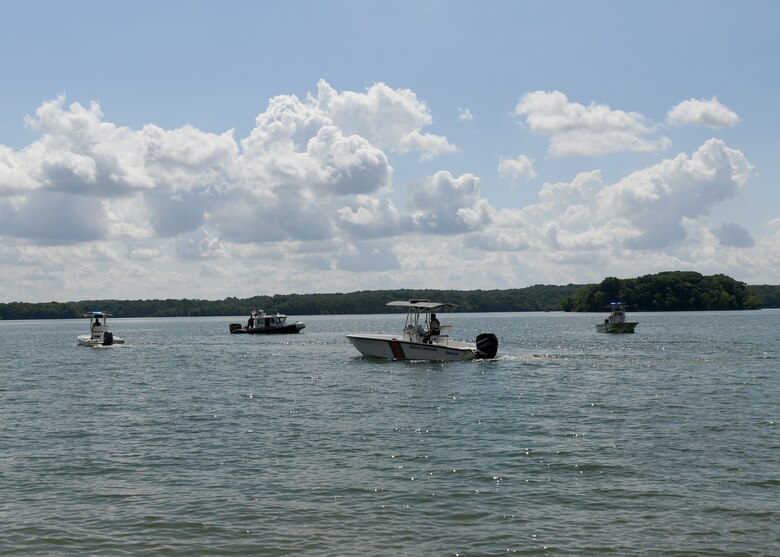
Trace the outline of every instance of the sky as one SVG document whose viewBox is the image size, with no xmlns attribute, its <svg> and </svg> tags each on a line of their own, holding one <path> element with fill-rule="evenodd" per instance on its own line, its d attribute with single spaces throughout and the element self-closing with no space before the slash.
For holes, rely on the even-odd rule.
<svg viewBox="0 0 780 557">
<path fill-rule="evenodd" d="M 676 270 L 722 273 L 749 284 L 780 284 L 780 32 L 780 1 L 615 1 L 303 0 L 233 1 L 136 0 L 132 2 L 0 0 L 0 302 L 75 301 L 89 299 L 217 299 L 262 295 L 392 289 L 507 289 L 542 284 L 582 284 Z"/>
</svg>

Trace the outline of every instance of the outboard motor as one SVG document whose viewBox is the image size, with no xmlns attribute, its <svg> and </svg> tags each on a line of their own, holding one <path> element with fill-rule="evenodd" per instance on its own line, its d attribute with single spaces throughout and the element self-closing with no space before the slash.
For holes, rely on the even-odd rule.
<svg viewBox="0 0 780 557">
<path fill-rule="evenodd" d="M 484 359 L 491 359 L 496 356 L 498 348 L 498 340 L 495 334 L 491 333 L 482 333 L 476 338 L 477 358 Z"/>
<path fill-rule="evenodd" d="M 230 333 L 234 333 L 243 329 L 242 325 L 238 323 L 233 323 L 229 324 L 229 329 Z"/>
<path fill-rule="evenodd" d="M 103 340 L 102 344 L 105 346 L 109 346 L 113 344 L 113 333 L 109 331 L 107 331 L 103 333 Z"/>
</svg>

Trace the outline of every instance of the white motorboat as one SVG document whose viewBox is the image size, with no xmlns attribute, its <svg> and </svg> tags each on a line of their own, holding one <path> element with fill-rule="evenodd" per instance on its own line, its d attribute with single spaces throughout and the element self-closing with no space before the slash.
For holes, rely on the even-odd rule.
<svg viewBox="0 0 780 557">
<path fill-rule="evenodd" d="M 618 302 L 611 302 L 610 307 L 611 311 L 609 316 L 605 318 L 603 323 L 596 324 L 596 328 L 597 332 L 612 333 L 632 333 L 639 322 L 630 322 L 626 321 L 625 304 Z"/>
<path fill-rule="evenodd" d="M 245 327 L 238 323 L 231 323 L 228 331 L 232 334 L 288 334 L 300 332 L 305 326 L 304 322 L 287 323 L 287 315 L 278 312 L 270 314 L 261 309 L 252 311 Z"/>
<path fill-rule="evenodd" d="M 438 330 L 431 331 L 431 318 L 438 311 L 456 307 L 455 304 L 434 302 L 428 300 L 414 299 L 407 301 L 390 301 L 386 306 L 407 308 L 406 321 L 401 335 L 370 333 L 348 334 L 347 338 L 360 353 L 369 357 L 398 360 L 454 360 L 491 359 L 495 357 L 498 347 L 497 336 L 491 333 L 484 333 L 477 336 L 475 343 L 452 340 L 449 335 L 452 325 L 441 325 Z"/>
<path fill-rule="evenodd" d="M 124 344 L 124 339 L 114 335 L 108 328 L 106 318 L 112 315 L 101 311 L 93 311 L 85 313 L 85 317 L 89 317 L 90 325 L 89 334 L 83 335 L 78 335 L 77 340 L 79 345 L 92 347 L 99 346 L 110 346 L 116 344 Z"/>
</svg>

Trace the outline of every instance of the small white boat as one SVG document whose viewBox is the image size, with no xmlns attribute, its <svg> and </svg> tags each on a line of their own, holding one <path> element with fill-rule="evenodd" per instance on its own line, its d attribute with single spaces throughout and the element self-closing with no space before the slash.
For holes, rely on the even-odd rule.
<svg viewBox="0 0 780 557">
<path fill-rule="evenodd" d="M 120 337 L 116 336 L 109 330 L 106 322 L 106 318 L 112 315 L 101 311 L 93 311 L 85 313 L 85 317 L 89 317 L 90 325 L 89 334 L 83 335 L 78 335 L 77 340 L 79 345 L 92 347 L 99 346 L 110 346 L 116 344 L 123 344 L 124 340 Z"/>
<path fill-rule="evenodd" d="M 348 334 L 347 338 L 360 353 L 369 357 L 398 360 L 437 360 L 454 361 L 478 359 L 491 359 L 495 357 L 498 347 L 497 337 L 491 333 L 480 334 L 474 343 L 452 340 L 449 336 L 452 325 L 440 325 L 438 332 L 430 330 L 431 322 L 436 311 L 452 308 L 456 304 L 433 302 L 426 300 L 415 299 L 407 301 L 392 301 L 386 304 L 392 307 L 403 307 L 408 309 L 405 324 L 401 335 L 370 333 Z"/>
<path fill-rule="evenodd" d="M 290 334 L 300 332 L 305 326 L 304 322 L 287 323 L 287 316 L 278 312 L 271 314 L 266 313 L 263 309 L 252 311 L 246 326 L 243 326 L 239 323 L 231 323 L 228 331 L 232 334 Z"/>
<path fill-rule="evenodd" d="M 618 302 L 612 302 L 610 305 L 611 312 L 609 316 L 605 318 L 603 323 L 596 324 L 596 328 L 597 332 L 612 333 L 633 333 L 638 322 L 626 322 L 625 304 Z"/>
</svg>

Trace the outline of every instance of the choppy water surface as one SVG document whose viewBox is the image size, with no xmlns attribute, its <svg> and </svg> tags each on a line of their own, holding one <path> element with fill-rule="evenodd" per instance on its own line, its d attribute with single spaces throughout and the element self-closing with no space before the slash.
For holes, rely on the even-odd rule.
<svg viewBox="0 0 780 557">
<path fill-rule="evenodd" d="M 75 338 L 86 331 L 87 321 L 0 322 L 0 553 L 4 555 L 676 555 L 777 555 L 780 551 L 780 359 L 780 312 L 630 314 L 640 322 L 635 335 L 598 335 L 594 327 L 603 314 L 453 314 L 441 321 L 455 325 L 453 337 L 471 341 L 479 332 L 495 332 L 501 341 L 497 360 L 455 363 L 389 362 L 363 359 L 345 339 L 346 332 L 395 332 L 403 325 L 398 316 L 290 316 L 308 323 L 302 334 L 285 336 L 230 336 L 226 328 L 232 318 L 116 319 L 109 323 L 127 345 L 93 349 L 76 347 Z"/>
</svg>

